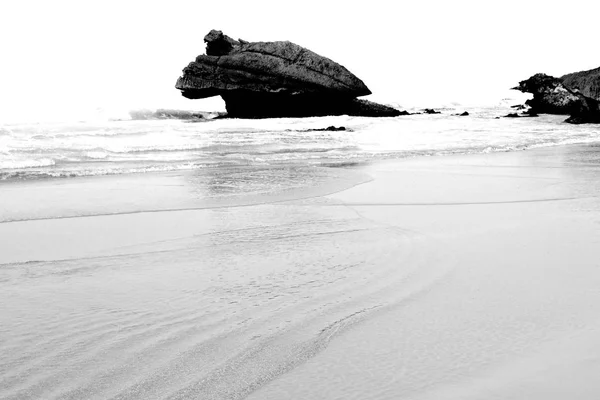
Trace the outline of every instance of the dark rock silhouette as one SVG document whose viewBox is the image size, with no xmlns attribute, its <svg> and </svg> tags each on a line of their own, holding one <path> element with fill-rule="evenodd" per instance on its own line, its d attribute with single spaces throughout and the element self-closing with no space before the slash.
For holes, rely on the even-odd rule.
<svg viewBox="0 0 600 400">
<path fill-rule="evenodd" d="M 524 110 L 523 112 L 522 110 L 522 115 L 532 117 L 538 117 L 539 115 L 536 111 L 531 108 Z"/>
<path fill-rule="evenodd" d="M 584 71 L 567 74 L 561 77 L 560 79 L 565 86 L 573 90 L 576 90 L 585 96 L 596 100 L 600 100 L 600 67 L 595 69 Z"/>
<path fill-rule="evenodd" d="M 186 98 L 197 99 L 220 95 L 225 102 L 229 117 L 249 118 L 322 116 L 345 114 L 359 116 L 396 116 L 401 114 L 394 108 L 363 100 L 357 100 L 356 97 L 372 94 L 362 81 L 344 67 L 309 50 L 288 41 L 268 42 L 248 42 L 241 40 L 235 40 L 225 35 L 220 31 L 213 30 L 203 38 L 206 43 L 206 55 L 200 55 L 183 70 L 183 74 L 177 81 L 176 86 Z"/>
<path fill-rule="evenodd" d="M 434 109 L 422 109 L 421 112 L 416 112 L 412 113 L 408 111 L 405 110 L 399 111 L 399 115 L 405 116 L 412 115 L 434 114 L 441 114 L 441 112 L 437 111 Z"/>
<path fill-rule="evenodd" d="M 567 75 L 559 79 L 545 74 L 537 74 L 521 82 L 514 89 L 524 92 L 533 94 L 533 98 L 525 103 L 532 108 L 526 112 L 531 116 L 537 116 L 538 113 L 570 115 L 566 122 L 577 124 L 586 123 L 600 123 L 600 106 L 599 99 L 590 97 L 584 94 L 583 90 L 590 94 L 598 94 L 598 70 L 593 70 Z M 576 85 L 579 87 L 572 87 L 568 85 Z"/>
<path fill-rule="evenodd" d="M 563 85 L 560 79 L 544 74 L 536 74 L 526 80 L 519 82 L 519 86 L 512 88 L 520 91 L 533 94 L 533 98 L 525 103 L 538 113 L 557 114 L 569 114 L 576 103 L 580 100 L 578 96 Z"/>
<path fill-rule="evenodd" d="M 289 130 L 291 131 L 302 132 L 306 132 L 325 131 L 345 131 L 349 130 L 345 127 L 343 126 L 338 127 L 334 126 L 329 126 L 326 128 L 318 128 L 299 130 Z"/>
<path fill-rule="evenodd" d="M 504 118 L 517 118 L 534 117 L 538 117 L 538 114 L 526 112 L 520 114 L 516 113 L 510 113 L 504 116 Z"/>
<path fill-rule="evenodd" d="M 333 126 L 329 126 L 329 127 L 322 129 L 316 129 L 319 131 L 346 131 L 346 128 L 343 126 L 337 127 Z"/>
<path fill-rule="evenodd" d="M 582 99 L 580 102 L 575 105 L 575 109 L 571 111 L 571 116 L 564 121 L 573 124 L 594 123 L 600 123 L 600 103 L 598 100 L 594 99 L 581 95 Z"/>
</svg>

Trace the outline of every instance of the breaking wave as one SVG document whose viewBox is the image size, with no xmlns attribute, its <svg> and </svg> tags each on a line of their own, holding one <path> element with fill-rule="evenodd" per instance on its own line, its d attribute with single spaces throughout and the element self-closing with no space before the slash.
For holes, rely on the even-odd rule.
<svg viewBox="0 0 600 400">
<path fill-rule="evenodd" d="M 28 159 L 22 160 L 0 160 L 0 169 L 23 169 L 40 167 L 44 167 L 53 166 L 56 164 L 55 160 L 46 158 L 41 159 L 27 160 Z"/>
<path fill-rule="evenodd" d="M 341 116 L 333 117 L 248 120 L 212 118 L 212 114 L 203 116 L 202 123 L 190 123 L 189 113 L 178 110 L 158 110 L 140 114 L 138 120 L 100 121 L 76 123 L 14 124 L 0 127 L 0 180 L 50 177 L 63 177 L 164 171 L 235 165 L 262 165 L 288 163 L 303 163 L 307 165 L 331 165 L 380 159 L 514 151 L 569 144 L 595 143 L 600 141 L 600 133 L 592 126 L 564 124 L 562 116 L 542 116 L 538 118 L 499 119 L 507 110 L 499 108 L 469 109 L 469 117 L 456 116 L 457 109 L 442 110 L 442 114 L 405 116 L 394 118 L 368 118 Z"/>
</svg>

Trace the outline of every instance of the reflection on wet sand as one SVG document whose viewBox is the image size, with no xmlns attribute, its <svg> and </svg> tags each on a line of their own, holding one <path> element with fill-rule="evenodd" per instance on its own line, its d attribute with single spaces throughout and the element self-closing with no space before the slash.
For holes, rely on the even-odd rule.
<svg viewBox="0 0 600 400">
<path fill-rule="evenodd" d="M 532 152 L 385 162 L 342 168 L 263 168 L 89 179 L 53 182 L 32 187 L 25 184 L 5 185 L 12 198 L 21 198 L 33 208 L 15 208 L 16 221 L 0 223 L 0 320 L 0 397 L 8 399 L 150 398 L 261 399 L 291 398 L 432 399 L 451 394 L 458 398 L 481 398 L 485 392 L 509 399 L 525 392 L 532 399 L 573 371 L 581 374 L 573 393 L 597 388 L 588 371 L 600 372 L 581 355 L 596 348 L 600 330 L 597 263 L 600 247 L 597 152 L 590 148 L 564 148 Z M 567 362 L 562 366 L 549 362 L 554 350 Z M 33 194 L 49 203 L 27 200 Z"/>
</svg>

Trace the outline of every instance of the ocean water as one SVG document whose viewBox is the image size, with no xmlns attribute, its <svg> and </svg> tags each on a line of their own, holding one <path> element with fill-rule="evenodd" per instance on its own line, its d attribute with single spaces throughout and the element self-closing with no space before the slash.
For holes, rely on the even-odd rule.
<svg viewBox="0 0 600 400">
<path fill-rule="evenodd" d="M 523 350 L 512 343 L 535 345 L 538 333 L 550 337 L 555 330 L 565 337 L 573 320 L 594 338 L 597 301 L 585 295 L 596 295 L 597 223 L 588 203 L 566 220 L 587 223 L 568 227 L 574 232 L 583 231 L 588 240 L 557 255 L 543 250 L 559 205 L 547 202 L 547 215 L 516 207 L 494 209 L 495 226 L 522 222 L 530 215 L 532 229 L 512 238 L 509 247 L 520 248 L 531 231 L 539 242 L 528 255 L 545 254 L 526 279 L 537 279 L 539 297 L 511 273 L 497 275 L 508 268 L 477 268 L 486 262 L 461 268 L 455 249 L 467 247 L 458 232 L 474 232 L 469 240 L 481 240 L 481 258 L 496 251 L 499 265 L 504 248 L 493 247 L 506 236 L 479 235 L 485 210 L 476 207 L 465 217 L 456 212 L 378 208 L 347 204 L 334 195 L 346 189 L 363 187 L 371 178 L 362 168 L 380 160 L 507 152 L 569 144 L 597 144 L 600 140 L 597 127 L 565 125 L 561 116 L 496 120 L 511 109 L 468 109 L 470 117 L 455 116 L 463 109 L 443 109 L 441 114 L 380 119 L 340 117 L 298 119 L 181 121 L 177 120 L 134 120 L 2 125 L 0 135 L 0 399 L 174 399 L 321 398 L 349 398 L 360 389 L 343 390 L 344 385 L 310 363 L 343 336 L 395 306 L 408 304 L 409 318 L 381 331 L 392 332 L 402 326 L 404 337 L 389 335 L 363 346 L 358 338 L 358 350 L 346 355 L 351 362 L 337 362 L 339 347 L 331 346 L 334 365 L 365 378 L 365 371 L 351 372 L 362 362 L 352 358 L 368 352 L 377 358 L 362 360 L 383 365 L 368 370 L 375 383 L 385 379 L 385 396 L 374 389 L 356 399 L 414 398 L 462 373 L 468 383 L 478 375 L 469 369 L 494 361 L 504 366 L 506 354 Z M 582 166 L 564 170 L 534 159 L 541 169 L 521 171 L 504 166 L 469 186 L 491 196 L 505 188 L 506 196 L 591 197 L 597 189 L 597 152 L 574 156 Z M 550 275 L 543 266 L 572 256 L 571 249 L 583 257 L 586 277 L 585 292 L 565 291 L 555 296 L 555 283 L 574 278 L 556 265 Z M 391 349 L 412 350 L 409 366 L 398 366 Z M 514 292 L 507 308 L 500 307 L 506 287 Z M 566 320 L 549 312 L 558 308 L 577 317 Z M 438 353 L 435 342 L 443 332 L 451 332 Z M 564 229 L 556 243 L 575 243 Z M 486 180 L 495 176 L 500 184 L 479 190 Z M 396 391 L 386 385 L 397 380 L 408 385 Z M 276 381 L 296 370 L 301 379 Z M 541 315 L 539 325 L 526 323 L 532 315 Z M 476 324 L 482 313 L 489 313 L 482 328 Z M 345 127 L 346 131 L 322 131 L 329 126 Z M 561 186 L 563 181 L 577 181 L 577 188 Z M 411 196 L 403 187 L 388 192 Z M 427 193 L 426 182 L 411 189 Z M 433 311 L 434 319 L 422 319 L 423 312 Z M 521 268 L 513 259 L 512 270 Z M 458 174 L 460 180 L 473 174 Z"/>
<path fill-rule="evenodd" d="M 537 118 L 495 119 L 514 110 L 506 107 L 469 109 L 471 115 L 466 117 L 455 116 L 464 109 L 442 109 L 440 115 L 417 115 L 378 119 L 341 116 L 333 117 L 294 119 L 241 120 L 233 119 L 207 119 L 196 122 L 176 120 L 102 120 L 65 123 L 34 123 L 6 124 L 0 126 L 0 180 L 82 176 L 215 168 L 231 166 L 262 166 L 298 163 L 304 165 L 337 164 L 378 159 L 510 151 L 565 144 L 590 143 L 598 141 L 598 130 L 593 126 L 563 124 L 564 116 L 541 116 Z M 346 131 L 317 131 L 330 126 L 345 127 Z"/>
</svg>

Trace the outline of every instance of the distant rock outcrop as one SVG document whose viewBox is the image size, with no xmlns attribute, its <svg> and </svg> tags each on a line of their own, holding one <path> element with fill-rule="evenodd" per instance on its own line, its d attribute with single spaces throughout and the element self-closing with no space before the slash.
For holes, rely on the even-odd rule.
<svg viewBox="0 0 600 400">
<path fill-rule="evenodd" d="M 334 126 L 329 126 L 326 128 L 318 128 L 299 130 L 294 130 L 297 132 L 318 132 L 320 131 L 325 132 L 327 131 L 332 132 L 341 131 L 345 131 L 349 130 L 346 127 L 342 126 L 338 127 Z M 293 130 L 288 130 L 291 131 L 295 131 Z"/>
<path fill-rule="evenodd" d="M 539 73 L 523 81 L 519 82 L 519 86 L 512 88 L 519 91 L 533 94 L 533 98 L 525 103 L 538 113 L 557 114 L 569 114 L 577 102 L 580 101 L 579 96 L 569 89 L 564 86 L 560 79 L 544 74 Z"/>
<path fill-rule="evenodd" d="M 197 99 L 220 95 L 225 102 L 229 117 L 249 118 L 321 116 L 325 115 L 394 116 L 401 115 L 396 109 L 364 100 L 357 100 L 356 97 L 372 94 L 362 81 L 342 66 L 309 50 L 288 41 L 270 42 L 248 42 L 241 40 L 235 40 L 225 35 L 220 31 L 213 30 L 203 38 L 206 43 L 206 55 L 200 55 L 183 70 L 183 74 L 177 81 L 176 86 L 186 98 Z"/>
<path fill-rule="evenodd" d="M 590 97 L 584 94 L 579 87 L 574 88 L 569 85 L 579 81 L 580 88 L 585 86 L 587 93 L 592 93 L 598 89 L 590 84 L 583 85 L 587 78 L 582 78 L 581 73 L 567 75 L 569 84 L 568 84 L 561 78 L 557 78 L 544 74 L 537 74 L 524 81 L 521 81 L 517 87 L 512 88 L 520 91 L 533 94 L 533 98 L 526 102 L 531 108 L 527 114 L 534 115 L 539 113 L 571 115 L 565 122 L 580 124 L 581 123 L 600 123 L 600 108 L 598 99 Z"/>
<path fill-rule="evenodd" d="M 572 73 L 562 76 L 560 79 L 565 86 L 573 90 L 576 90 L 585 96 L 589 97 L 596 100 L 600 100 L 600 67 L 591 70 Z"/>
</svg>

